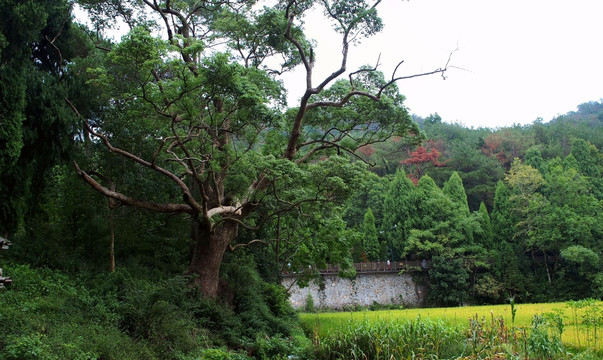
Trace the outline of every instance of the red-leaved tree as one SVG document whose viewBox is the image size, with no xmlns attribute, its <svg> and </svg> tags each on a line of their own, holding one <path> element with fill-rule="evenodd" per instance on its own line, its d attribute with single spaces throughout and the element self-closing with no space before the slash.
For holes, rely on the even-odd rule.
<svg viewBox="0 0 603 360">
<path fill-rule="evenodd" d="M 421 177 L 422 177 L 426 169 L 430 166 L 435 166 L 440 167 L 446 165 L 439 161 L 440 153 L 434 146 L 428 151 L 426 147 L 420 144 L 415 151 L 411 152 L 410 156 L 408 159 L 401 161 L 401 164 L 408 166 L 408 176 L 413 182 L 416 185 Z"/>
</svg>

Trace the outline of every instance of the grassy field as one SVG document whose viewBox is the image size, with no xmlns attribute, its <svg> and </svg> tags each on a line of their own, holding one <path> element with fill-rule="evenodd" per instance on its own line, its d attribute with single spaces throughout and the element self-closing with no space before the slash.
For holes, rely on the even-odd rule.
<svg viewBox="0 0 603 360">
<path fill-rule="evenodd" d="M 344 312 L 304 313 L 299 316 L 307 329 L 311 330 L 320 337 L 324 337 L 351 323 L 386 321 L 399 322 L 419 319 L 427 319 L 433 321 L 441 321 L 448 324 L 463 325 L 469 326 L 469 319 L 476 319 L 489 323 L 499 322 L 501 317 L 506 326 L 519 332 L 530 330 L 535 315 L 542 315 L 550 329 L 561 333 L 562 344 L 578 349 L 593 349 L 599 354 L 603 353 L 603 345 L 601 333 L 603 325 L 603 303 L 599 301 L 583 301 L 579 302 L 536 304 L 515 304 L 515 318 L 513 318 L 511 305 L 472 306 L 451 308 L 432 308 L 372 311 Z"/>
</svg>

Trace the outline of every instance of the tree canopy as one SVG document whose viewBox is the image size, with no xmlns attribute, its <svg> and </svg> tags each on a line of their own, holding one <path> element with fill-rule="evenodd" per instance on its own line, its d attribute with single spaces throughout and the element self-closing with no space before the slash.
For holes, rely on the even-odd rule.
<svg viewBox="0 0 603 360">
<path fill-rule="evenodd" d="M 74 139 L 76 118 L 63 100 L 67 95 L 82 108 L 92 105 L 93 99 L 82 100 L 88 92 L 84 83 L 66 68 L 76 59 L 88 57 L 91 49 L 81 28 L 72 22 L 70 5 L 62 0 L 32 1 L 25 3 L 18 1 L 5 1 L 0 4 L 0 15 L 3 20 L 0 26 L 0 144 L 0 174 L 0 234 L 7 234 L 15 231 L 25 215 L 31 215 L 38 207 L 39 197 L 45 184 L 46 171 L 54 165 L 69 158 Z"/>
<path fill-rule="evenodd" d="M 219 270 L 225 250 L 257 242 L 270 242 L 253 236 L 266 224 L 281 224 L 273 239 L 280 244 L 318 235 L 308 234 L 284 238 L 284 234 L 295 234 L 298 230 L 285 230 L 287 213 L 303 213 L 309 203 L 336 203 L 344 200 L 358 172 L 358 165 L 351 162 L 359 148 L 384 141 L 393 136 L 419 141 L 423 136 L 403 105 L 404 98 L 398 91 L 396 82 L 405 79 L 394 71 L 388 79 L 376 68 L 367 66 L 349 71 L 347 67 L 349 47 L 363 38 L 377 34 L 383 25 L 376 12 L 379 1 L 288 1 L 262 8 L 246 1 L 190 3 L 186 2 L 82 1 L 83 6 L 92 13 L 97 29 L 108 25 L 109 16 L 120 16 L 132 29 L 121 41 L 108 49 L 103 62 L 88 70 L 88 81 L 100 94 L 101 110 L 87 115 L 71 104 L 85 125 L 85 130 L 111 153 L 134 163 L 144 177 L 155 178 L 173 190 L 158 194 L 145 194 L 136 188 L 110 188 L 99 174 L 112 168 L 104 157 L 83 167 L 76 163 L 78 174 L 94 189 L 117 203 L 162 213 L 183 213 L 191 217 L 193 250 L 189 273 L 198 275 L 198 283 L 205 294 L 212 297 L 217 295 Z M 312 72 L 316 58 L 311 40 L 304 36 L 301 22 L 308 9 L 320 6 L 341 37 L 341 63 L 325 79 L 317 79 Z M 284 87 L 277 77 L 296 66 L 301 66 L 306 72 L 305 91 L 296 107 L 287 108 Z M 237 238 L 241 227 L 250 233 L 251 239 Z M 445 67 L 420 75 L 446 72 Z M 327 224 L 318 224 L 317 233 Z"/>
</svg>

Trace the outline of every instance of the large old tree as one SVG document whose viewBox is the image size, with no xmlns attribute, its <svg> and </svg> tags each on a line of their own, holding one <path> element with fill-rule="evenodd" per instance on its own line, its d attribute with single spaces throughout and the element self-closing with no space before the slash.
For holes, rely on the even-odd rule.
<svg viewBox="0 0 603 360">
<path fill-rule="evenodd" d="M 384 140 L 392 136 L 420 137 L 403 104 L 404 97 L 398 93 L 396 82 L 402 79 L 427 74 L 399 75 L 397 67 L 387 79 L 375 68 L 367 67 L 348 72 L 347 65 L 349 48 L 361 38 L 377 33 L 383 27 L 375 9 L 380 1 L 306 1 L 288 0 L 262 8 L 252 1 L 132 0 L 123 2 L 87 0 L 80 2 L 93 16 L 99 29 L 120 16 L 132 29 L 116 46 L 102 49 L 107 53 L 103 65 L 88 71 L 89 83 L 100 88 L 105 104 L 100 112 L 82 115 L 85 136 L 115 155 L 139 165 L 140 187 L 153 187 L 153 179 L 171 182 L 176 190 L 168 194 L 155 194 L 151 191 L 130 193 L 113 189 L 99 175 L 104 169 L 89 170 L 75 163 L 78 174 L 97 191 L 121 205 L 132 206 L 156 212 L 187 214 L 191 220 L 191 258 L 188 272 L 194 275 L 202 293 L 210 298 L 218 295 L 219 272 L 223 257 L 227 249 L 245 245 L 236 239 L 240 229 L 255 229 L 267 224 L 281 225 L 280 217 L 288 211 L 297 211 L 303 204 L 334 201 L 346 192 L 353 178 L 350 161 L 359 147 Z M 341 56 L 331 75 L 316 80 L 312 69 L 320 54 L 315 54 L 312 41 L 305 38 L 302 23 L 305 13 L 318 6 L 340 35 Z M 297 66 L 305 69 L 305 82 L 295 85 L 306 89 L 296 107 L 286 108 L 286 90 L 278 77 Z M 280 241 L 281 231 L 271 231 L 273 241 Z M 444 73 L 446 66 L 429 73 Z M 256 238 L 252 242 L 271 240 Z"/>
</svg>

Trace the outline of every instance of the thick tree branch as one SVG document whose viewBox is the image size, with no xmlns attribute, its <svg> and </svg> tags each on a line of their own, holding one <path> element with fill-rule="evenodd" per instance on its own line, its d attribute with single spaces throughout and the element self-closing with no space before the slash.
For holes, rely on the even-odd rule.
<svg viewBox="0 0 603 360">
<path fill-rule="evenodd" d="M 151 202 L 132 198 L 118 192 L 109 189 L 99 183 L 86 172 L 80 169 L 79 165 L 74 160 L 74 166 L 78 175 L 94 189 L 105 196 L 115 200 L 121 203 L 139 208 L 162 213 L 185 213 L 194 214 L 195 210 L 190 206 L 186 204 L 164 204 Z"/>
<path fill-rule="evenodd" d="M 143 166 L 151 169 L 159 173 L 164 175 L 176 183 L 182 191 L 184 202 L 199 213 L 205 214 L 204 209 L 195 200 L 192 195 L 190 190 L 183 180 L 171 172 L 158 166 L 154 162 L 149 162 L 125 150 L 112 146 L 107 137 L 103 134 L 96 131 L 91 127 L 86 119 L 82 116 L 74 105 L 66 98 L 64 99 L 79 118 L 81 118 L 90 134 L 94 135 L 101 139 L 110 152 L 118 154 L 135 162 Z"/>
<path fill-rule="evenodd" d="M 236 206 L 221 206 L 210 209 L 207 212 L 207 218 L 211 218 L 216 215 L 220 214 L 232 214 L 241 215 L 241 205 L 239 204 Z"/>
<path fill-rule="evenodd" d="M 96 176 L 100 178 L 109 184 L 109 190 L 115 192 L 116 189 L 115 184 L 111 179 L 106 176 L 95 171 L 88 171 L 87 173 L 90 175 Z M 115 199 L 110 197 L 108 197 L 108 205 L 110 209 L 114 209 L 122 205 L 121 204 L 121 203 Z"/>
<path fill-rule="evenodd" d="M 255 240 L 252 240 L 247 243 L 237 244 L 233 246 L 234 245 L 229 245 L 229 249 L 232 251 L 236 250 L 237 248 L 246 247 L 247 247 L 255 243 L 260 243 L 266 245 L 268 245 L 268 242 L 263 240 L 257 239 L 253 239 Z M 275 239 L 273 240 L 277 240 L 279 239 Z"/>
</svg>

